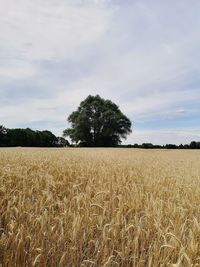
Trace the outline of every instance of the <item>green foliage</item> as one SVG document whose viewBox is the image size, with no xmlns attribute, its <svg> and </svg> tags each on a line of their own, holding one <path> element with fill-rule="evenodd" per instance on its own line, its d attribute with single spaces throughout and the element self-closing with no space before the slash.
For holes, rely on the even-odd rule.
<svg viewBox="0 0 200 267">
<path fill-rule="evenodd" d="M 165 148 L 168 149 L 175 149 L 180 148 L 174 144 L 166 144 Z"/>
<path fill-rule="evenodd" d="M 142 146 L 142 148 L 148 149 L 152 149 L 154 147 L 152 143 L 143 143 Z"/>
<path fill-rule="evenodd" d="M 8 130 L 2 125 L 0 125 L 0 146 L 5 146 L 5 144 L 7 141 L 7 132 Z"/>
<path fill-rule="evenodd" d="M 62 137 L 57 137 L 52 133 L 51 132 L 46 130 L 44 131 L 34 131 L 28 128 L 26 129 L 16 128 L 18 129 L 6 129 L 5 127 L 1 126 L 0 127 L 0 146 L 3 147 L 13 147 L 17 146 L 28 147 L 59 147 L 68 146 L 69 144 L 67 140 L 66 140 Z"/>
<path fill-rule="evenodd" d="M 68 146 L 69 148 L 70 144 L 71 143 L 67 142 L 69 141 L 62 137 L 57 137 L 57 139 L 56 146 L 59 147 L 64 147 Z"/>
<path fill-rule="evenodd" d="M 193 149 L 200 149 L 200 142 L 192 141 L 190 144 L 190 148 Z"/>
<path fill-rule="evenodd" d="M 120 110 L 118 106 L 109 100 L 105 100 L 98 95 L 94 96 L 89 95 L 85 100 L 80 103 L 80 105 L 76 111 L 72 112 L 68 118 L 68 122 L 71 124 L 71 128 L 65 130 L 63 134 L 65 136 L 69 136 L 72 141 L 81 146 L 98 147 L 103 147 L 116 146 L 121 143 L 121 138 L 126 138 L 127 135 L 131 133 L 131 122 Z"/>
</svg>

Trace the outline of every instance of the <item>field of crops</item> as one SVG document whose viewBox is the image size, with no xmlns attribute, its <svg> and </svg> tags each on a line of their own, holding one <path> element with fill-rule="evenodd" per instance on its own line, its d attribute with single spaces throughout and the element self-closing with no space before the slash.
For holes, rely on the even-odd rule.
<svg viewBox="0 0 200 267">
<path fill-rule="evenodd" d="M 168 266 L 200 266 L 200 151 L 166 150 L 108 149 L 47 149 L 11 148 L 9 149 L 0 149 L 0 266 L 20 266 L 60 266 L 79 267 L 94 266 L 98 267 L 121 266 L 147 267 Z"/>
</svg>

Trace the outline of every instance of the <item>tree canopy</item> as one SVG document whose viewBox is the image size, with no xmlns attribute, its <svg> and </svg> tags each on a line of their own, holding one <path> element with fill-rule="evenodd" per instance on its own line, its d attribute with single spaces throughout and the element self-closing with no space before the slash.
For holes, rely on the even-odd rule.
<svg viewBox="0 0 200 267">
<path fill-rule="evenodd" d="M 102 98 L 98 95 L 94 96 L 89 95 L 85 100 L 81 102 L 77 110 L 71 113 L 68 118 L 68 122 L 71 124 L 71 128 L 66 129 L 63 134 L 65 136 L 69 136 L 72 141 L 81 146 L 104 147 L 109 147 L 119 145 L 121 142 L 121 138 L 126 138 L 131 132 L 131 121 L 122 113 L 117 105 L 110 100 L 106 100 Z"/>
<path fill-rule="evenodd" d="M 0 147 L 13 147 L 17 146 L 28 147 L 60 147 L 69 146 L 69 142 L 62 137 L 57 137 L 51 132 L 47 130 L 43 131 L 34 131 L 29 128 L 23 129 L 19 128 L 13 129 L 6 129 L 4 126 L 0 125 Z"/>
</svg>

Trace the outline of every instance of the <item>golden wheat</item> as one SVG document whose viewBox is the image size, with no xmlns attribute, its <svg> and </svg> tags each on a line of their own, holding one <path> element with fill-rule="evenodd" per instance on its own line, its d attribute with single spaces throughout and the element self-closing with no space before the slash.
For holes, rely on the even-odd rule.
<svg viewBox="0 0 200 267">
<path fill-rule="evenodd" d="M 20 266 L 68 266 L 72 267 L 115 266 L 150 267 L 163 266 L 200 266 L 200 151 L 182 151 L 119 149 L 17 149 L 0 149 L 0 266 Z"/>
</svg>

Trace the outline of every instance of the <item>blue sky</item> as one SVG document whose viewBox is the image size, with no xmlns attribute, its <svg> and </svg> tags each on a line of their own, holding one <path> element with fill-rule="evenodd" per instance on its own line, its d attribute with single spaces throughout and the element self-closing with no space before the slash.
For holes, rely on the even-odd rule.
<svg viewBox="0 0 200 267">
<path fill-rule="evenodd" d="M 200 140 L 200 0 L 170 0 L 166 1 L 154 0 L 31 0 L 0 0 L 0 32 L 1 37 L 0 50 L 0 123 L 8 127 L 29 127 L 35 129 L 48 129 L 57 135 L 61 135 L 63 130 L 68 126 L 66 119 L 71 112 L 76 109 L 80 102 L 90 94 L 98 94 L 103 97 L 110 99 L 119 105 L 121 109 L 133 122 L 133 132 L 124 143 L 134 143 L 151 142 L 160 144 L 167 143 L 185 143 L 195 140 Z"/>
</svg>

